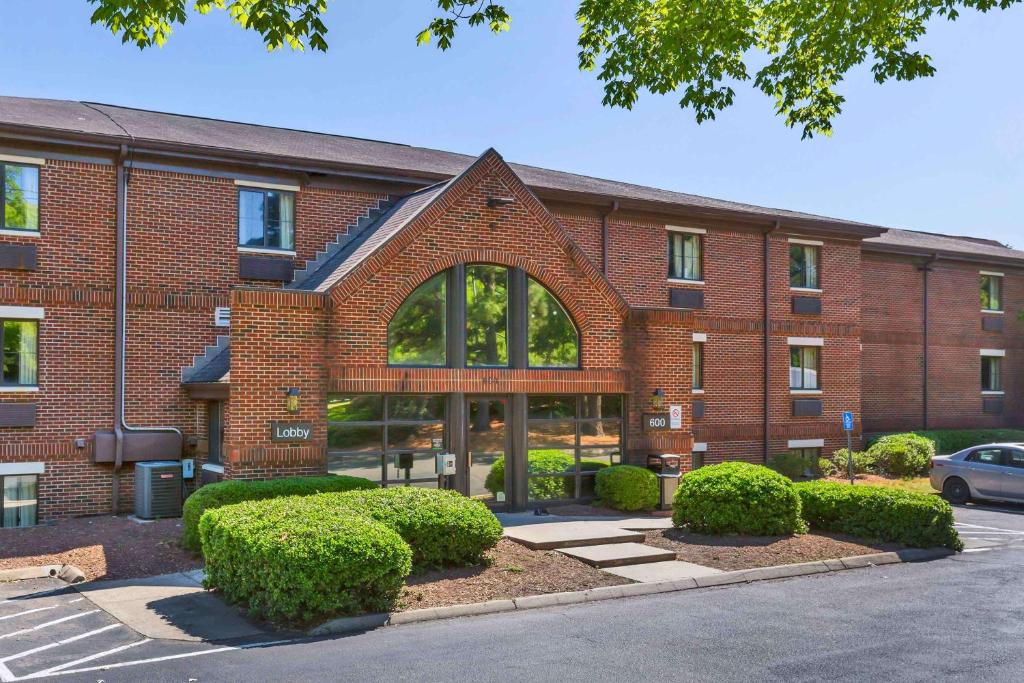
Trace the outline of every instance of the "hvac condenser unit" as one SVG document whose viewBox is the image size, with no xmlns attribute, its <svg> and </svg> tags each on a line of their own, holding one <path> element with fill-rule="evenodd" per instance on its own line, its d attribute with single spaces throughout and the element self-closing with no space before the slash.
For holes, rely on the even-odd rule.
<svg viewBox="0 0 1024 683">
<path fill-rule="evenodd" d="M 176 461 L 153 461 L 135 463 L 135 516 L 144 519 L 167 518 L 181 517 L 182 509 L 182 464 Z"/>
</svg>

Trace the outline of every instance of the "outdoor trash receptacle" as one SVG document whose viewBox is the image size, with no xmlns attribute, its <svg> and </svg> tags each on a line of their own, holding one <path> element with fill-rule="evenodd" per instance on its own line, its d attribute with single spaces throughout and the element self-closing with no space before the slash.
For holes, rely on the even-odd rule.
<svg viewBox="0 0 1024 683">
<path fill-rule="evenodd" d="M 681 475 L 681 456 L 676 454 L 650 454 L 647 458 L 647 468 L 654 472 L 658 478 L 659 488 L 659 510 L 671 510 L 673 497 Z"/>
</svg>

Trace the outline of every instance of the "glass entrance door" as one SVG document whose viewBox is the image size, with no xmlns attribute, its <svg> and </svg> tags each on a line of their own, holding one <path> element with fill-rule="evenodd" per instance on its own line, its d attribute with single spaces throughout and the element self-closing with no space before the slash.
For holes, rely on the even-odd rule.
<svg viewBox="0 0 1024 683">
<path fill-rule="evenodd" d="M 466 419 L 466 462 L 469 474 L 468 480 L 469 496 L 489 504 L 502 505 L 508 503 L 511 477 L 509 457 L 508 398 L 471 397 L 467 399 Z"/>
</svg>

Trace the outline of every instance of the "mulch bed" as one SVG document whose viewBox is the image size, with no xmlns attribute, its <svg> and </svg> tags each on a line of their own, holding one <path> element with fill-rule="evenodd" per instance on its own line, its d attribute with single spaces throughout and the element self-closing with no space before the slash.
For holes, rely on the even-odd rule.
<svg viewBox="0 0 1024 683">
<path fill-rule="evenodd" d="M 134 522 L 124 516 L 98 516 L 61 520 L 55 524 L 24 528 L 0 529 L 0 569 L 53 564 L 72 564 L 82 570 L 88 580 L 134 578 L 194 569 L 202 566 L 201 558 L 194 556 L 179 545 L 182 529 L 180 519 L 159 520 L 149 523 Z"/>
<path fill-rule="evenodd" d="M 675 551 L 679 560 L 727 571 L 814 561 L 897 550 L 904 547 L 894 543 L 871 543 L 841 534 L 817 533 L 779 537 L 725 536 L 707 536 L 690 533 L 677 529 L 646 532 L 645 544 Z"/>
<path fill-rule="evenodd" d="M 489 564 L 484 566 L 446 569 L 409 577 L 406 588 L 400 602 L 400 610 L 406 610 L 445 606 L 560 592 L 583 590 L 603 586 L 620 585 L 631 581 L 599 570 L 553 551 L 537 551 L 503 538 L 496 548 L 488 553 Z"/>
</svg>

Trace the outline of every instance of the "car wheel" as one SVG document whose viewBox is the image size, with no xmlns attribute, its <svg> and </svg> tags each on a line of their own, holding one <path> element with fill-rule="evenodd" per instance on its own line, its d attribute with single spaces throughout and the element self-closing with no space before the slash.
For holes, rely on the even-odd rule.
<svg viewBox="0 0 1024 683">
<path fill-rule="evenodd" d="M 962 504 L 967 503 L 970 499 L 970 490 L 966 482 L 962 479 L 954 477 L 947 480 L 943 486 L 943 495 L 950 503 L 957 504 Z"/>
</svg>

